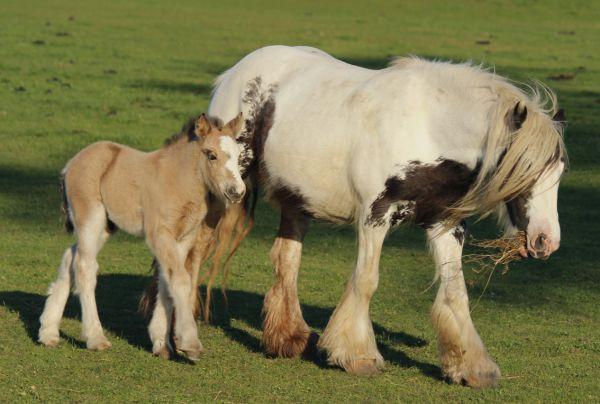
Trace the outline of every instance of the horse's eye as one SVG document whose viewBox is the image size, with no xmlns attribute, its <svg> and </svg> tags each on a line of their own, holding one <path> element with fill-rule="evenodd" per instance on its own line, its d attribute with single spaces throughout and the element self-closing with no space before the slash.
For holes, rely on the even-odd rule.
<svg viewBox="0 0 600 404">
<path fill-rule="evenodd" d="M 217 160 L 217 156 L 211 151 L 206 151 L 206 156 L 209 161 L 212 161 Z"/>
</svg>

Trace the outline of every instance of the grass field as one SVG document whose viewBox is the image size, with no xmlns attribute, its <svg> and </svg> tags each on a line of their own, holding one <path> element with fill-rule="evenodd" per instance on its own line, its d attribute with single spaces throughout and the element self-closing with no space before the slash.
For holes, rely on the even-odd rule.
<svg viewBox="0 0 600 404">
<path fill-rule="evenodd" d="M 3 0 L 0 6 L 0 401 L 68 400 L 73 401 L 369 401 L 600 401 L 600 270 L 597 259 L 600 230 L 600 135 L 600 4 L 589 1 L 504 1 L 484 2 L 376 1 L 359 4 L 342 1 L 199 1 L 89 2 Z M 356 378 L 316 361 L 267 358 L 260 349 L 260 313 L 263 296 L 273 281 L 268 256 L 279 216 L 263 202 L 259 207 L 257 225 L 236 258 L 228 289 L 230 308 L 216 307 L 214 325 L 198 325 L 206 353 L 195 367 L 182 361 L 165 361 L 152 357 L 144 322 L 136 313 L 137 300 L 148 280 L 149 253 L 142 241 L 120 233 L 102 250 L 97 295 L 101 318 L 114 348 L 102 353 L 88 352 L 80 339 L 79 302 L 72 297 L 62 323 L 62 346 L 51 351 L 34 342 L 46 291 L 64 250 L 73 240 L 63 232 L 56 177 L 66 161 L 84 145 L 105 138 L 147 150 L 156 148 L 191 115 L 206 109 L 213 78 L 253 49 L 274 43 L 315 45 L 346 61 L 373 68 L 383 67 L 393 55 L 414 54 L 451 60 L 472 60 L 494 66 L 498 72 L 519 80 L 540 79 L 556 90 L 569 120 L 566 138 L 572 165 L 561 186 L 560 209 L 563 238 L 561 249 L 549 261 L 516 263 L 505 276 L 496 275 L 483 295 L 483 281 L 467 268 L 475 323 L 504 376 L 499 389 L 479 391 L 443 382 L 436 357 L 436 340 L 427 314 L 436 288 L 426 290 L 434 273 L 421 230 L 404 228 L 389 236 L 382 259 L 380 287 L 371 305 L 379 347 L 386 360 L 386 371 L 376 378 Z M 353 229 L 314 224 L 306 240 L 299 288 L 306 321 L 320 333 L 340 297 L 357 253 Z M 494 235 L 494 227 L 485 223 L 472 227 L 477 236 Z"/>
</svg>

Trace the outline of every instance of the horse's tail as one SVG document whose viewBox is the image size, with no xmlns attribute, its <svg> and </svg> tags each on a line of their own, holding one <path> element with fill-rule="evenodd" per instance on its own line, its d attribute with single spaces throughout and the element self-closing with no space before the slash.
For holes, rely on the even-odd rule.
<svg viewBox="0 0 600 404">
<path fill-rule="evenodd" d="M 64 223 L 66 231 L 71 235 L 74 231 L 74 226 L 69 213 L 69 204 L 66 191 L 65 178 L 66 171 L 62 171 L 60 178 L 60 192 L 62 196 L 62 203 L 61 210 L 64 216 L 65 223 Z"/>
<path fill-rule="evenodd" d="M 215 230 L 215 241 L 212 256 L 211 264 L 201 277 L 200 283 L 206 280 L 206 296 L 200 302 L 204 322 L 209 322 L 210 318 L 210 309 L 212 294 L 212 287 L 217 274 L 223 268 L 223 278 L 221 287 L 221 291 L 227 305 L 226 286 L 230 269 L 231 260 L 240 245 L 252 229 L 254 222 L 254 214 L 258 196 L 257 189 L 253 189 L 246 196 L 242 204 L 238 207 L 229 207 L 219 222 Z M 222 265 L 221 264 L 223 257 L 226 257 Z"/>
<path fill-rule="evenodd" d="M 249 233 L 254 223 L 254 215 L 258 194 L 257 190 L 253 189 L 245 198 L 240 207 L 229 207 L 220 219 L 216 227 L 212 242 L 207 244 L 210 251 L 202 256 L 212 256 L 212 263 L 202 276 L 200 282 L 207 280 L 206 296 L 199 301 L 201 308 L 203 320 L 208 322 L 210 318 L 210 308 L 212 287 L 219 270 L 223 267 L 223 280 L 221 289 L 226 301 L 225 287 L 230 270 L 231 260 L 241 243 Z M 158 262 L 154 258 L 151 268 L 153 275 L 151 282 L 146 289 L 139 302 L 138 311 L 148 320 L 151 316 L 157 300 L 159 268 Z M 227 256 L 222 266 L 221 261 L 224 256 Z"/>
</svg>

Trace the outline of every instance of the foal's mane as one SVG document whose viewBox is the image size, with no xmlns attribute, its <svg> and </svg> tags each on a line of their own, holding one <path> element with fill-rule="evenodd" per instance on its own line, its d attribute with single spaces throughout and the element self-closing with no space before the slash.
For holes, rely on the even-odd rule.
<svg viewBox="0 0 600 404">
<path fill-rule="evenodd" d="M 467 217 L 477 214 L 485 217 L 495 212 L 499 205 L 529 191 L 545 170 L 561 161 L 567 162 L 567 155 L 563 137 L 563 122 L 557 122 L 552 119 L 558 112 L 556 94 L 540 82 L 536 82 L 532 85 L 520 85 L 496 74 L 492 71 L 469 63 L 455 64 L 444 62 L 431 62 L 413 57 L 396 59 L 390 67 L 402 69 L 416 64 L 441 69 L 445 67 L 453 70 L 453 74 L 469 83 L 491 91 L 494 101 L 488 117 L 489 126 L 484 142 L 479 173 L 467 194 L 450 209 L 450 216 L 446 223 L 448 229 Z M 526 117 L 519 128 L 515 128 L 511 123 L 514 113 L 526 109 Z"/>
<path fill-rule="evenodd" d="M 195 132 L 196 127 L 196 123 L 202 114 L 200 114 L 189 118 L 187 122 L 183 126 L 179 133 L 175 133 L 164 141 L 164 147 L 167 148 L 177 143 L 181 140 L 185 138 L 189 142 L 197 139 L 197 136 Z M 222 130 L 223 126 L 223 122 L 219 118 L 207 116 L 206 116 L 212 126 L 218 128 L 218 130 Z"/>
</svg>

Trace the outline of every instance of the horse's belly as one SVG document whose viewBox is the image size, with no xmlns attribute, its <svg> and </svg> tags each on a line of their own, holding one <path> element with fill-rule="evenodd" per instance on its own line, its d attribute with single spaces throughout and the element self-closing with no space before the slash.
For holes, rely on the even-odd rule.
<svg viewBox="0 0 600 404">
<path fill-rule="evenodd" d="M 268 197 L 279 203 L 283 208 L 287 207 L 301 209 L 317 218 L 338 223 L 351 222 L 354 216 L 355 206 L 355 199 L 348 182 L 347 161 L 342 155 L 331 154 L 326 158 L 321 155 L 304 152 L 301 147 L 290 149 L 285 138 L 280 138 L 275 130 L 273 139 L 268 139 L 265 149 L 264 159 L 266 175 L 267 193 Z"/>
</svg>

